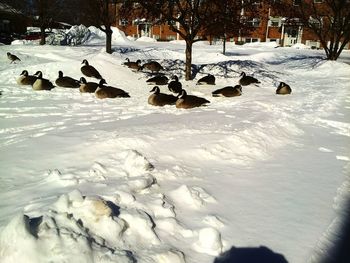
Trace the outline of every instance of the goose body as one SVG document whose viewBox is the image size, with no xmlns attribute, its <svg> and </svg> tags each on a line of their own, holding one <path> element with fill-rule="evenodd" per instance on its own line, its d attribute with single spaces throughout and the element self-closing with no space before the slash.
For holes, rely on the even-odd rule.
<svg viewBox="0 0 350 263">
<path fill-rule="evenodd" d="M 7 52 L 7 56 L 8 58 L 11 62 L 10 63 L 16 62 L 17 61 L 21 61 L 17 56 L 12 54 L 9 52 Z"/>
<path fill-rule="evenodd" d="M 208 103 L 210 103 L 211 102 L 203 98 L 191 95 L 187 95 L 187 92 L 184 90 L 182 90 L 176 102 L 176 108 L 182 108 L 186 109 L 203 106 Z"/>
<path fill-rule="evenodd" d="M 198 80 L 196 85 L 215 85 L 215 76 L 214 76 L 210 74 L 207 74 L 209 75 L 203 77 Z"/>
<path fill-rule="evenodd" d="M 173 105 L 176 103 L 177 99 L 178 98 L 174 96 L 169 94 L 160 93 L 160 90 L 158 86 L 156 86 L 149 92 L 155 92 L 148 97 L 148 102 L 150 105 L 159 106 L 169 105 Z"/>
<path fill-rule="evenodd" d="M 276 94 L 282 95 L 291 94 L 292 90 L 290 87 L 290 86 L 283 82 L 280 82 L 280 83 L 276 90 Z"/>
<path fill-rule="evenodd" d="M 178 77 L 175 75 L 172 77 L 173 81 L 172 81 L 168 84 L 168 88 L 171 92 L 179 94 L 182 90 L 182 86 L 181 82 L 178 81 Z"/>
<path fill-rule="evenodd" d="M 155 61 L 151 61 L 151 62 L 146 63 L 141 66 L 139 70 L 147 69 L 148 70 L 152 72 L 152 73 L 155 72 L 159 72 L 159 71 L 164 69 L 159 63 Z"/>
<path fill-rule="evenodd" d="M 252 84 L 259 84 L 260 82 L 259 80 L 251 76 L 247 76 L 245 72 L 243 72 L 240 74 L 241 78 L 239 81 L 239 84 L 242 86 L 246 86 Z"/>
<path fill-rule="evenodd" d="M 121 97 L 123 98 L 130 97 L 128 93 L 121 89 L 115 87 L 102 85 L 107 83 L 104 81 L 106 80 L 102 79 L 101 80 L 98 86 L 98 87 L 95 92 L 96 97 L 101 99 L 110 98 L 114 98 Z"/>
<path fill-rule="evenodd" d="M 100 74 L 93 66 L 89 65 L 88 61 L 85 58 L 82 63 L 85 65 L 81 67 L 81 71 L 85 76 L 90 77 L 96 78 L 98 79 L 102 79 L 102 76 Z"/>
<path fill-rule="evenodd" d="M 63 76 L 63 72 L 61 71 L 59 71 L 59 75 L 55 82 L 56 85 L 61 87 L 74 88 L 79 88 L 80 86 L 80 82 L 77 80 L 67 76 Z"/>
<path fill-rule="evenodd" d="M 52 82 L 47 79 L 42 78 L 42 73 L 40 70 L 37 75 L 37 79 L 33 84 L 32 88 L 35 90 L 50 90 L 54 88 L 54 86 Z"/>
<path fill-rule="evenodd" d="M 20 76 L 17 80 L 17 84 L 22 85 L 33 85 L 36 80 L 37 80 L 37 76 L 35 75 L 29 75 L 29 74 L 27 70 L 23 70 L 21 74 L 20 75 Z M 36 75 L 38 73 L 37 71 Z"/>
<path fill-rule="evenodd" d="M 129 68 L 137 70 L 139 70 L 139 69 L 141 66 L 141 60 L 139 60 L 139 59 L 135 62 L 130 61 L 127 57 L 126 61 L 127 59 L 127 62 L 122 63 Z"/>
<path fill-rule="evenodd" d="M 166 85 L 168 82 L 168 78 L 166 76 L 162 75 L 158 75 L 156 76 L 151 78 L 146 81 L 147 84 L 156 85 Z"/>
<path fill-rule="evenodd" d="M 242 87 L 239 85 L 235 85 L 237 86 L 228 86 L 217 90 L 212 92 L 212 96 L 215 97 L 230 97 L 241 96 L 242 94 Z"/>
<path fill-rule="evenodd" d="M 80 85 L 79 89 L 81 93 L 94 93 L 98 87 L 99 84 L 94 82 L 87 82 L 85 78 L 83 77 L 81 77 L 80 80 Z"/>
</svg>

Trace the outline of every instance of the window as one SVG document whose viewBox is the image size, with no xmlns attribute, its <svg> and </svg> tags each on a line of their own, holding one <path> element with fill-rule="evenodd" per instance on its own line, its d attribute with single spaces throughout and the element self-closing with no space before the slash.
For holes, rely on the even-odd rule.
<svg viewBox="0 0 350 263">
<path fill-rule="evenodd" d="M 127 26 L 128 24 L 128 20 L 126 19 L 123 19 L 119 20 L 119 25 L 123 26 Z"/>
<path fill-rule="evenodd" d="M 269 26 L 272 27 L 280 27 L 281 25 L 281 17 L 270 17 L 269 20 Z"/>
<path fill-rule="evenodd" d="M 176 37 L 172 35 L 169 35 L 165 38 L 169 41 L 176 40 Z"/>
<path fill-rule="evenodd" d="M 318 19 L 316 19 L 312 17 L 310 17 L 308 23 L 309 21 L 309 26 L 313 28 L 321 28 L 322 26 L 322 18 Z"/>
<path fill-rule="evenodd" d="M 314 3 L 323 3 L 323 0 L 314 0 Z"/>
<path fill-rule="evenodd" d="M 301 0 L 293 0 L 293 4 L 294 6 L 298 6 L 301 5 Z"/>
<path fill-rule="evenodd" d="M 259 39 L 260 38 L 245 38 L 245 43 L 249 43 L 260 42 Z"/>
<path fill-rule="evenodd" d="M 247 25 L 253 27 L 259 27 L 260 25 L 260 19 L 258 18 L 253 18 L 249 20 L 247 20 Z"/>
</svg>

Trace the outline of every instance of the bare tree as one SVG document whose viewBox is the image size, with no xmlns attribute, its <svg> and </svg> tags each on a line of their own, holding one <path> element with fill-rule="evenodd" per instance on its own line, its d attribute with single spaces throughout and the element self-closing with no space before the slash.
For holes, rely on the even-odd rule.
<svg viewBox="0 0 350 263">
<path fill-rule="evenodd" d="M 185 69 L 185 76 L 186 80 L 192 79 L 191 65 L 192 63 L 192 47 L 195 42 L 206 39 L 205 35 L 209 32 L 209 29 L 215 26 L 222 26 L 223 20 L 226 22 L 239 21 L 236 15 L 239 13 L 240 9 L 234 9 L 235 13 L 233 15 L 235 19 L 215 19 L 222 11 L 222 1 L 202 0 L 147 0 L 139 1 L 125 0 L 123 5 L 133 10 L 134 14 L 141 15 L 158 23 L 168 23 L 172 31 L 178 33 L 186 43 L 186 48 L 185 52 L 186 56 Z M 227 0 L 227 7 L 240 7 L 242 0 Z"/>
<path fill-rule="evenodd" d="M 113 32 L 111 28 L 115 22 L 116 16 L 116 9 L 115 5 L 118 0 L 86 0 L 84 5 L 85 7 L 84 17 L 89 25 L 93 25 L 103 31 L 106 35 L 106 53 L 112 53 L 112 34 Z"/>
<path fill-rule="evenodd" d="M 350 2 L 347 0 L 320 0 L 318 1 L 310 0 L 300 1 L 292 3 L 289 1 L 282 1 L 278 6 L 281 13 L 288 17 L 290 22 L 297 21 L 305 26 L 318 38 L 324 49 L 328 60 L 337 60 L 337 59 L 345 47 L 350 41 Z"/>
</svg>

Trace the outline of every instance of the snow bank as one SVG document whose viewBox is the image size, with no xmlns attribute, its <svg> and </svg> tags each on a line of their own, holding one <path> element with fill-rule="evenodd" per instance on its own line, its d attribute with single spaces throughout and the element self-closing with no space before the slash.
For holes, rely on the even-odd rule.
<svg viewBox="0 0 350 263">
<path fill-rule="evenodd" d="M 136 41 L 147 42 L 157 42 L 157 40 L 156 39 L 144 36 L 141 37 L 137 39 L 136 40 Z"/>
<path fill-rule="evenodd" d="M 292 44 L 291 48 L 300 49 L 311 49 L 311 47 L 304 44 L 298 43 L 293 45 Z"/>
</svg>

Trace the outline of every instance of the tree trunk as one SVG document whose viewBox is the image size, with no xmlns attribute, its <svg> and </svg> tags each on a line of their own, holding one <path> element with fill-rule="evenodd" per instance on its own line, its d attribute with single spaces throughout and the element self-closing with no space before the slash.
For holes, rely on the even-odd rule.
<svg viewBox="0 0 350 263">
<path fill-rule="evenodd" d="M 223 43 L 223 55 L 225 55 L 226 51 L 226 34 L 224 34 Z"/>
<path fill-rule="evenodd" d="M 41 25 L 40 30 L 40 45 L 45 45 L 46 43 L 45 28 L 46 30 L 45 26 Z"/>
<path fill-rule="evenodd" d="M 186 40 L 186 52 L 185 50 L 186 56 L 185 73 L 185 80 L 192 80 L 192 49 L 193 41 L 189 40 Z"/>
<path fill-rule="evenodd" d="M 106 52 L 110 54 L 112 53 L 112 34 L 113 32 L 109 26 L 105 26 L 106 30 Z"/>
</svg>

